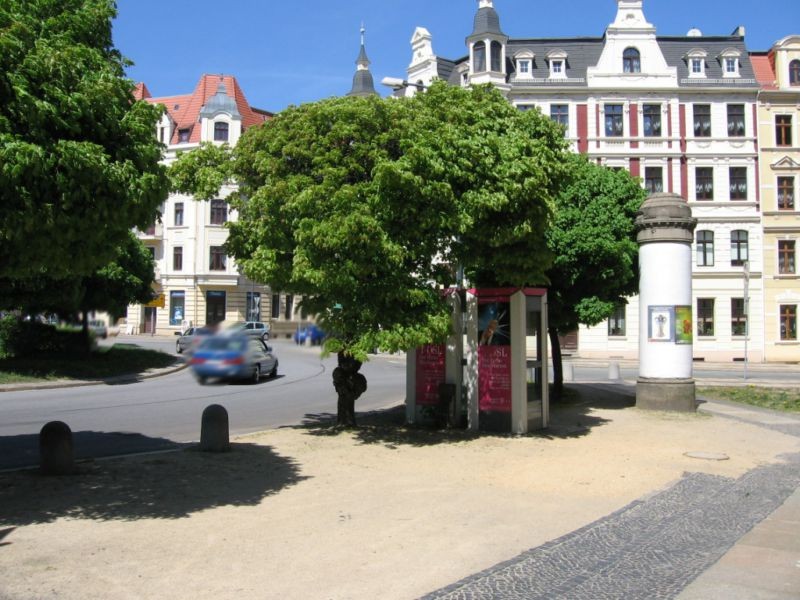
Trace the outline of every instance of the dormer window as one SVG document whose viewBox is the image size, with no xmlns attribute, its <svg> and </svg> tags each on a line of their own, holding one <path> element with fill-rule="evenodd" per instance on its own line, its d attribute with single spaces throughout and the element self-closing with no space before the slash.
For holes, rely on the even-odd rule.
<svg viewBox="0 0 800 600">
<path fill-rule="evenodd" d="M 623 53 L 623 73 L 641 73 L 641 59 L 640 52 L 635 48 L 627 48 Z"/>
<path fill-rule="evenodd" d="M 792 60 L 789 65 L 789 80 L 790 86 L 796 87 L 800 85 L 800 60 Z"/>
<path fill-rule="evenodd" d="M 516 64 L 516 77 L 522 79 L 528 79 L 532 77 L 533 59 L 535 55 L 530 50 L 524 50 L 517 53 L 514 57 Z"/>
<path fill-rule="evenodd" d="M 689 72 L 689 78 L 706 78 L 706 73 L 705 68 L 706 64 L 707 52 L 701 49 L 693 49 L 684 57 L 687 61 Z"/>
<path fill-rule="evenodd" d="M 190 138 L 190 129 L 186 128 L 182 128 L 184 129 L 179 129 L 178 134 L 178 143 L 188 143 Z"/>
<path fill-rule="evenodd" d="M 546 56 L 550 66 L 550 78 L 566 78 L 567 54 L 562 50 L 551 50 Z"/>
<path fill-rule="evenodd" d="M 229 138 L 229 124 L 225 122 L 218 122 L 220 121 L 214 123 L 214 140 L 216 141 L 227 142 Z"/>
<path fill-rule="evenodd" d="M 739 68 L 739 60 L 741 53 L 735 49 L 730 48 L 723 51 L 720 55 L 723 73 L 723 78 L 740 77 Z"/>
<path fill-rule="evenodd" d="M 469 73 L 466 71 L 461 74 L 461 80 L 462 86 L 467 86 L 469 82 Z"/>
</svg>

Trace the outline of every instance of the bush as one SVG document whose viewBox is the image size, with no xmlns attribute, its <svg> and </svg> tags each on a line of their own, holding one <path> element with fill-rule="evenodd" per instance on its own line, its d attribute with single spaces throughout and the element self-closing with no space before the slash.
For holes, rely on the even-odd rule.
<svg viewBox="0 0 800 600">
<path fill-rule="evenodd" d="M 58 355 L 82 353 L 85 348 L 82 332 L 61 330 L 51 325 L 41 323 L 37 321 L 24 321 L 14 316 L 8 316 L 0 320 L 0 357 L 35 357 L 43 355 Z"/>
</svg>

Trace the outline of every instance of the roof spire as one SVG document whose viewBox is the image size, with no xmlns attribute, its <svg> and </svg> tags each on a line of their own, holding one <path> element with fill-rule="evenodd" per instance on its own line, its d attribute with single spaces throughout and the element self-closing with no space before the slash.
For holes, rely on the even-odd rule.
<svg viewBox="0 0 800 600">
<path fill-rule="evenodd" d="M 356 61 L 357 69 L 353 79 L 353 85 L 351 90 L 348 95 L 351 96 L 363 96 L 376 95 L 373 78 L 369 68 L 371 62 L 367 55 L 365 47 L 365 36 L 366 30 L 362 21 L 360 32 L 361 36 L 361 43 L 359 55 Z"/>
</svg>

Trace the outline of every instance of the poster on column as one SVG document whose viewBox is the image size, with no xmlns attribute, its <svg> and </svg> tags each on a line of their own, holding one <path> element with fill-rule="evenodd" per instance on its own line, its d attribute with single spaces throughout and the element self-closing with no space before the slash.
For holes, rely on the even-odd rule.
<svg viewBox="0 0 800 600">
<path fill-rule="evenodd" d="M 439 345 L 433 344 L 419 347 L 416 350 L 416 405 L 437 405 L 439 401 L 438 390 L 440 384 L 446 381 L 446 372 L 445 359 L 446 349 L 444 344 Z"/>
<path fill-rule="evenodd" d="M 479 302 L 478 311 L 478 334 L 479 408 L 480 412 L 510 413 L 512 409 L 511 371 L 510 304 L 505 301 L 488 300 Z"/>
</svg>

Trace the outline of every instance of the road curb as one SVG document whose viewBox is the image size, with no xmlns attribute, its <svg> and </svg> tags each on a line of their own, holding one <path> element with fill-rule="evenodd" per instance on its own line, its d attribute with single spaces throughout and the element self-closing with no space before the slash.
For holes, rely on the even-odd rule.
<svg viewBox="0 0 800 600">
<path fill-rule="evenodd" d="M 10 384 L 0 385 L 0 393 L 7 392 L 42 390 L 81 387 L 87 386 L 106 385 L 132 383 L 143 380 L 169 375 L 180 371 L 188 367 L 188 363 L 184 362 L 174 366 L 149 371 L 139 374 L 133 374 L 111 377 L 98 380 L 59 380 L 43 383 L 32 383 Z"/>
</svg>

